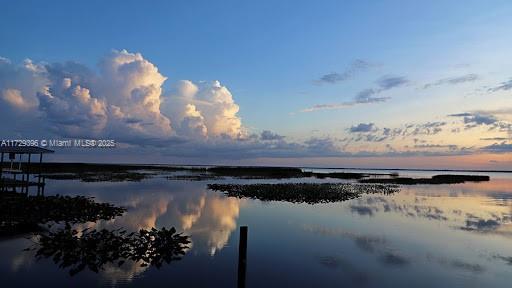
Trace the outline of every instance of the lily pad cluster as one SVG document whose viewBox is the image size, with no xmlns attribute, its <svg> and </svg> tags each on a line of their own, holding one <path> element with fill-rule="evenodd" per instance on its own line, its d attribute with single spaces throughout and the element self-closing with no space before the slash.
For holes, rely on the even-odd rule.
<svg viewBox="0 0 512 288">
<path fill-rule="evenodd" d="M 222 191 L 226 196 L 233 197 L 244 198 L 244 197 L 266 201 L 283 201 L 295 203 L 306 203 L 310 204 L 334 202 L 341 202 L 359 197 L 363 194 L 372 194 L 376 193 L 387 194 L 391 194 L 399 191 L 398 185 L 372 184 L 336 183 L 279 183 L 277 184 L 209 184 L 208 189 L 216 191 Z"/>
</svg>

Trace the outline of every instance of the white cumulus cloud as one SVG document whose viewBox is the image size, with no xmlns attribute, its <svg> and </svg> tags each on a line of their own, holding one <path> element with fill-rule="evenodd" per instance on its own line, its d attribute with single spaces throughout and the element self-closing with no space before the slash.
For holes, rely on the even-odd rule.
<svg viewBox="0 0 512 288">
<path fill-rule="evenodd" d="M 34 125 L 42 125 L 48 131 L 60 136 L 71 137 L 107 137 L 130 143 L 142 144 L 149 139 L 163 141 L 178 137 L 190 140 L 202 140 L 214 137 L 225 137 L 236 139 L 244 136 L 241 118 L 237 115 L 239 108 L 229 90 L 218 81 L 193 83 L 187 80 L 179 81 L 176 90 L 171 93 L 164 91 L 163 86 L 167 79 L 154 64 L 147 60 L 139 53 L 131 53 L 125 50 L 118 51 L 114 50 L 103 58 L 99 63 L 99 73 L 95 72 L 83 65 L 73 62 L 57 63 L 49 64 L 44 62 L 38 63 L 28 60 L 21 64 L 15 64 L 5 58 L 0 58 L 0 111 L 3 117 L 10 117 L 16 113 L 25 113 Z M 31 133 L 30 128 L 26 133 Z"/>
<path fill-rule="evenodd" d="M 240 117 L 237 114 L 240 107 L 236 104 L 230 91 L 218 81 L 194 83 L 190 81 L 180 81 L 175 91 L 166 97 L 163 112 L 172 119 L 175 119 L 179 134 L 194 132 L 194 135 L 205 137 L 226 136 L 236 139 L 244 136 L 245 134 Z"/>
</svg>

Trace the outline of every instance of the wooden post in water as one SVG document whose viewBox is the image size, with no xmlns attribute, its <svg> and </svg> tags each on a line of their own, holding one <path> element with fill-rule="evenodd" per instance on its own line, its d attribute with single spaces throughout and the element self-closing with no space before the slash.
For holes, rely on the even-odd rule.
<svg viewBox="0 0 512 288">
<path fill-rule="evenodd" d="M 247 241 L 248 227 L 246 226 L 241 226 L 240 229 L 239 250 L 238 271 L 238 288 L 245 288 L 247 257 Z"/>
</svg>

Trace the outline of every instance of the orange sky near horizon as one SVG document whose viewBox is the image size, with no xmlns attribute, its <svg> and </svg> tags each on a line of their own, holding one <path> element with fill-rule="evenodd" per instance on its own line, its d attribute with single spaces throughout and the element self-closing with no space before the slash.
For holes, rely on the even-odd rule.
<svg viewBox="0 0 512 288">
<path fill-rule="evenodd" d="M 342 158 L 334 157 L 291 159 L 272 159 L 274 158 L 259 159 L 259 163 L 266 163 L 270 165 L 297 166 L 335 167 L 372 168 L 378 168 L 425 169 L 444 169 L 485 170 L 508 170 L 512 171 L 512 153 L 492 154 L 484 154 L 463 155 L 449 156 L 414 156 L 392 157 L 358 157 Z"/>
</svg>

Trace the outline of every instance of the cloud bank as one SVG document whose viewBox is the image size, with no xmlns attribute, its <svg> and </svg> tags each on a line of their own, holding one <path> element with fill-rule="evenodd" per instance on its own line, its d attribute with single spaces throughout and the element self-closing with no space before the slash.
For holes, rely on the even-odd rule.
<svg viewBox="0 0 512 288">
<path fill-rule="evenodd" d="M 26 60 L 21 63 L 14 63 L 5 58 L 0 58 L 0 121 L 9 125 L 0 125 L 0 134 L 4 139 L 76 138 L 115 139 L 127 154 L 155 153 L 162 156 L 207 159 L 292 158 L 319 157 L 357 157 L 465 154 L 479 151 L 501 153 L 510 151 L 512 124 L 503 118 L 512 112 L 509 108 L 493 111 L 474 111 L 448 115 L 448 119 L 456 119 L 457 125 L 443 121 L 434 121 L 423 123 L 408 123 L 395 127 L 385 127 L 369 121 L 343 128 L 344 139 L 328 136 L 303 138 L 294 140 L 269 130 L 254 132 L 247 128 L 239 115 L 239 106 L 229 89 L 217 80 L 209 81 L 174 80 L 164 90 L 164 85 L 169 81 L 155 65 L 138 53 L 114 50 L 103 57 L 94 70 L 77 62 L 49 63 Z M 362 90 L 349 101 L 336 104 L 322 104 L 307 108 L 304 112 L 340 108 L 387 101 L 389 97 L 381 96 L 381 93 L 407 85 L 409 81 L 405 77 L 385 76 L 376 80 L 373 86 Z M 460 133 L 478 127 L 497 134 L 486 137 L 488 142 L 480 148 L 458 146 L 451 143 L 444 143 L 440 136 L 449 131 Z M 353 65 L 344 77 L 365 66 L 362 61 Z M 462 79 L 442 80 L 453 84 L 466 81 Z"/>
<path fill-rule="evenodd" d="M 224 137 L 235 138 L 242 137 L 244 133 L 241 120 L 237 114 L 239 109 L 229 90 L 218 81 L 194 83 L 187 80 L 179 82 L 177 89 L 169 94 L 164 93 L 163 85 L 167 78 L 160 73 L 157 67 L 146 59 L 139 53 L 133 53 L 124 50 L 111 52 L 100 61 L 98 74 L 80 64 L 72 62 L 50 64 L 44 63 L 37 63 L 27 60 L 21 65 L 17 65 L 4 58 L 0 59 L 0 100 L 2 104 L 1 110 L 3 117 L 8 118 L 14 113 L 21 113 L 34 124 L 61 137 L 96 137 L 113 138 L 127 143 L 142 144 L 147 141 L 185 139 L 206 139 L 210 137 Z"/>
<path fill-rule="evenodd" d="M 77 62 L 52 63 L 25 61 L 18 65 L 4 58 L 0 58 L 0 121 L 12 124 L 0 126 L 1 136 L 12 139 L 25 138 L 33 139 L 39 137 L 113 139 L 122 144 L 125 153 L 143 153 L 150 151 L 164 156 L 179 157 L 234 159 L 265 157 L 309 157 L 343 155 L 333 141 L 321 138 L 310 138 L 301 143 L 285 141 L 285 137 L 267 129 L 259 133 L 251 133 L 244 126 L 238 113 L 239 107 L 230 91 L 218 81 L 203 81 L 195 82 L 188 80 L 175 81 L 171 89 L 164 91 L 163 86 L 167 79 L 156 66 L 140 54 L 114 50 L 103 58 L 95 71 Z"/>
</svg>

